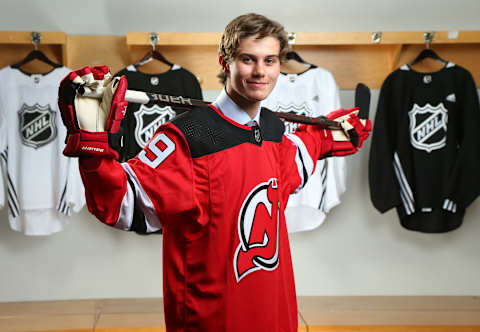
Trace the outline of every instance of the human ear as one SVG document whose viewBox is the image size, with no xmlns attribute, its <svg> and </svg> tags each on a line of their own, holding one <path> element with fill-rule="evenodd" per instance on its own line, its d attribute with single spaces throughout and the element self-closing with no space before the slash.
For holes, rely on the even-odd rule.
<svg viewBox="0 0 480 332">
<path fill-rule="evenodd" d="M 230 73 L 229 72 L 229 68 L 228 64 L 225 60 L 223 56 L 219 56 L 219 63 L 222 67 L 223 72 L 226 74 Z"/>
</svg>

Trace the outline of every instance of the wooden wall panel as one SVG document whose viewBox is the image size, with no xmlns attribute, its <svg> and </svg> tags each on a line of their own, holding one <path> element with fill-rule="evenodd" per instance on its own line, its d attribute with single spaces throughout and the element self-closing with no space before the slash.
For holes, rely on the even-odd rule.
<svg viewBox="0 0 480 332">
<path fill-rule="evenodd" d="M 69 36 L 67 40 L 67 51 L 68 57 L 67 66 L 74 69 L 89 65 L 95 65 L 104 64 L 109 65 L 113 74 L 127 66 L 140 60 L 151 48 L 151 46 L 141 46 L 127 47 L 126 38 L 122 36 Z M 220 69 L 217 56 L 217 47 L 210 45 L 190 46 L 186 45 L 174 46 L 157 46 L 157 49 L 171 62 L 177 64 L 187 69 L 196 75 L 204 90 L 220 90 L 221 86 L 216 77 Z M 159 61 L 155 60 L 139 68 L 140 71 L 151 73 L 159 73 L 169 69 Z"/>
<path fill-rule="evenodd" d="M 32 45 L 24 44 L 0 44 L 0 68 L 19 62 L 29 53 L 34 49 Z M 62 63 L 62 46 L 56 45 L 39 45 L 38 49 L 45 53 L 51 60 L 57 63 Z M 27 72 L 44 73 L 50 71 L 51 67 L 37 60 L 35 60 L 21 68 Z"/>
<path fill-rule="evenodd" d="M 331 71 L 341 89 L 353 89 L 359 81 L 374 89 L 378 89 L 388 74 L 401 65 L 412 61 L 424 46 L 420 32 L 396 32 L 384 33 L 383 40 L 379 45 L 371 42 L 370 33 L 297 33 L 297 42 L 293 47 L 305 60 Z M 151 47 L 148 43 L 148 33 L 128 33 L 127 36 L 95 35 L 67 35 L 65 44 L 40 44 L 39 48 L 55 61 L 60 62 L 73 69 L 89 65 L 107 64 L 114 73 L 128 65 L 138 61 Z M 220 70 L 217 54 L 217 40 L 221 34 L 215 33 L 160 33 L 161 39 L 158 48 L 170 62 L 175 63 L 193 72 L 199 80 L 203 90 L 220 90 L 222 86 L 216 77 Z M 480 86 L 480 31 L 460 31 L 458 38 L 452 39 L 444 32 L 437 33 L 435 41 L 431 46 L 441 57 L 465 67 L 472 73 L 478 86 Z M 15 34 L 0 31 L 0 68 L 19 61 L 34 47 L 30 44 L 25 44 L 24 35 L 18 40 L 10 40 Z M 157 61 L 152 62 L 139 68 L 146 73 L 157 73 L 165 71 L 168 67 Z M 47 72 L 50 68 L 37 61 L 25 67 L 26 72 Z M 438 63 L 428 61 L 415 68 L 420 71 L 434 71 L 438 69 Z"/>
</svg>

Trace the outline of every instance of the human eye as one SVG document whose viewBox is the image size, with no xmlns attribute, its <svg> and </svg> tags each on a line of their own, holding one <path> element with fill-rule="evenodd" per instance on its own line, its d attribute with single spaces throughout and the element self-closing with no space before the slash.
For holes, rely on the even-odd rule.
<svg viewBox="0 0 480 332">
<path fill-rule="evenodd" d="M 273 65 L 274 64 L 278 61 L 276 57 L 268 57 L 267 59 L 266 57 L 265 63 L 269 65 Z"/>
<path fill-rule="evenodd" d="M 253 60 L 250 56 L 246 55 L 244 55 L 240 57 L 240 60 L 244 63 L 251 63 Z"/>
<path fill-rule="evenodd" d="M 249 63 L 253 61 L 251 57 L 247 56 L 245 56 L 242 58 L 242 62 L 247 63 Z"/>
</svg>

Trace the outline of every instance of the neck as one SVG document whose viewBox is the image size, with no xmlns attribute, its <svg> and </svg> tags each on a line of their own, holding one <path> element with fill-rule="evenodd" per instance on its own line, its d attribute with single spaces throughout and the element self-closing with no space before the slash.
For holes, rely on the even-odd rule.
<svg viewBox="0 0 480 332">
<path fill-rule="evenodd" d="M 229 96 L 236 105 L 246 113 L 248 114 L 251 119 L 254 119 L 258 112 L 260 107 L 261 101 L 252 101 L 245 98 L 237 93 L 236 93 L 234 89 L 229 89 L 228 85 L 227 84 L 226 91 L 227 95 Z"/>
</svg>

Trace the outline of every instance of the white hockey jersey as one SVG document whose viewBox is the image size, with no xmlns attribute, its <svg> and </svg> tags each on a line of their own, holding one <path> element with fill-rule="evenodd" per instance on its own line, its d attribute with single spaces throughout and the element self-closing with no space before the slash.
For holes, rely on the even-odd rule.
<svg viewBox="0 0 480 332">
<path fill-rule="evenodd" d="M 316 170 L 302 190 L 298 193 L 290 196 L 286 211 L 287 228 L 290 233 L 314 229 L 323 223 L 329 210 L 340 203 L 340 196 L 345 192 L 346 172 L 345 157 L 331 157 L 317 162 Z M 262 102 L 262 106 L 276 112 L 290 112 L 311 117 L 316 117 L 327 114 L 332 111 L 340 108 L 339 90 L 334 78 L 330 72 L 322 68 L 313 66 L 301 74 L 281 74 L 274 89 L 267 99 Z M 292 132 L 299 124 L 285 123 L 287 132 Z"/>
<path fill-rule="evenodd" d="M 57 68 L 44 75 L 25 74 L 21 70 L 5 67 L 0 70 L 0 157 L 3 176 L 2 180 L 7 188 L 5 201 L 8 206 L 8 214 L 11 228 L 27 235 L 47 235 L 60 231 L 68 221 L 72 210 L 78 213 L 85 203 L 84 191 L 78 168 L 78 159 L 64 157 L 62 153 L 66 135 L 65 127 L 61 123 L 61 118 L 57 104 L 59 82 L 72 70 L 64 67 Z"/>
</svg>

